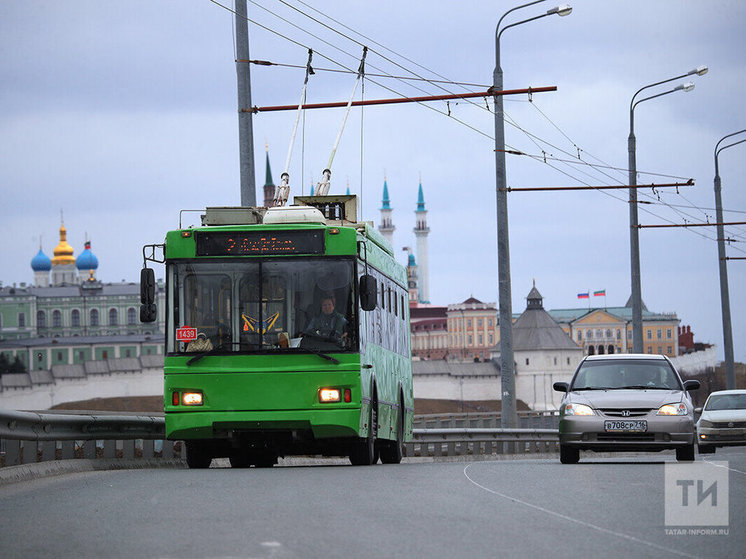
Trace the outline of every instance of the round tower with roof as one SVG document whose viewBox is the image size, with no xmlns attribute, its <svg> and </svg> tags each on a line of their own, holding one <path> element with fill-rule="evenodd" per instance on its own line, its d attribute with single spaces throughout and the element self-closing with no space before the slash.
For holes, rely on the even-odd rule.
<svg viewBox="0 0 746 559">
<path fill-rule="evenodd" d="M 381 222 L 378 228 L 379 231 L 388 241 L 393 247 L 393 233 L 395 229 L 391 216 L 393 209 L 392 207 L 391 209 L 386 177 L 384 180 L 382 204 L 380 209 L 381 215 Z"/>
<path fill-rule="evenodd" d="M 427 224 L 427 212 L 425 205 L 422 185 L 420 180 L 419 187 L 417 208 L 415 212 L 416 224 L 414 231 L 416 238 L 416 249 L 419 272 L 419 303 L 430 303 L 429 292 L 429 276 L 428 257 L 427 238 L 430 230 Z"/>
</svg>

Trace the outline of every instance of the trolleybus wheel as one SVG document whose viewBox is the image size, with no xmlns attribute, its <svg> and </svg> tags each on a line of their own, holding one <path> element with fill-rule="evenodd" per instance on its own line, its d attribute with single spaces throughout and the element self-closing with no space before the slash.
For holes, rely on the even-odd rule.
<svg viewBox="0 0 746 559">
<path fill-rule="evenodd" d="M 278 457 L 274 454 L 270 452 L 262 453 L 255 456 L 253 462 L 257 468 L 270 468 L 274 466 L 278 461 Z"/>
<path fill-rule="evenodd" d="M 190 469 L 202 469 L 209 468 L 212 460 L 212 456 L 208 451 L 207 445 L 202 441 L 196 440 L 186 441 L 186 458 L 187 464 Z"/>
<path fill-rule="evenodd" d="M 380 449 L 380 457 L 383 464 L 398 464 L 402 461 L 403 453 L 404 429 L 404 413 L 403 404 L 400 404 L 400 410 L 398 416 L 397 435 L 395 440 L 379 441 Z"/>
<path fill-rule="evenodd" d="M 242 449 L 238 449 L 231 451 L 229 457 L 229 461 L 232 468 L 246 468 L 250 467 L 251 463 L 250 457 L 249 453 Z"/>
<path fill-rule="evenodd" d="M 349 456 L 350 462 L 354 465 L 374 465 L 378 460 L 378 449 L 376 444 L 377 426 L 377 401 L 373 400 L 370 405 L 370 419 L 368 435 L 365 439 L 361 439 L 355 442 Z"/>
</svg>

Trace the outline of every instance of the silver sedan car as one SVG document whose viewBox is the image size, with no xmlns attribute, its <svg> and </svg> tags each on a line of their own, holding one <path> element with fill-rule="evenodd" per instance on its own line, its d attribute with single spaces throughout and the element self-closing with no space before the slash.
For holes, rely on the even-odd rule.
<svg viewBox="0 0 746 559">
<path fill-rule="evenodd" d="M 696 379 L 683 382 L 670 360 L 664 355 L 636 354 L 612 354 L 585 357 L 579 365 L 570 383 L 556 382 L 553 386 L 556 391 L 565 393 L 560 406 L 559 434 L 560 460 L 563 464 L 578 463 L 581 449 L 605 452 L 628 451 L 660 451 L 666 449 L 675 449 L 678 461 L 693 461 L 695 454 L 695 430 L 693 406 L 689 391 L 699 389 L 700 383 Z"/>
<path fill-rule="evenodd" d="M 701 416 L 697 423 L 697 436 L 699 452 L 703 454 L 715 452 L 715 447 L 746 445 L 746 390 L 725 390 L 713 392 L 709 395 L 703 407 Z"/>
</svg>

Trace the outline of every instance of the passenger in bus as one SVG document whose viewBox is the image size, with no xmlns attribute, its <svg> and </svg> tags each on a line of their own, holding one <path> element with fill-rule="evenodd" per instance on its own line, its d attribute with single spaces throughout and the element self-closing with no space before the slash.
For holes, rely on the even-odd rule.
<svg viewBox="0 0 746 559">
<path fill-rule="evenodd" d="M 310 335 L 336 342 L 341 346 L 345 344 L 347 336 L 346 328 L 347 324 L 346 318 L 341 314 L 335 310 L 336 302 L 334 295 L 330 294 L 323 294 L 321 301 L 321 312 L 313 317 L 302 334 Z"/>
</svg>

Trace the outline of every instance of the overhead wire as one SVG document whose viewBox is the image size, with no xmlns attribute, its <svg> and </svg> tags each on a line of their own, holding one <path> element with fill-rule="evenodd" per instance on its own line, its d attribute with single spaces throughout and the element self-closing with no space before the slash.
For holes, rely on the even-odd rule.
<svg viewBox="0 0 746 559">
<path fill-rule="evenodd" d="M 415 72 L 405 67 L 376 51 L 372 51 L 377 55 L 408 72 L 413 74 L 417 78 L 408 78 L 404 76 L 396 76 L 389 74 L 382 74 L 375 77 L 380 77 L 396 79 L 402 81 L 409 79 L 410 81 L 417 80 L 427 82 L 435 86 L 444 91 L 451 92 L 439 84 L 443 83 L 462 87 L 465 89 L 470 86 L 477 88 L 478 84 L 467 84 L 463 82 L 455 82 L 417 63 L 406 57 L 399 54 L 384 46 L 380 43 L 352 29 L 311 6 L 301 0 L 296 0 L 301 4 L 328 18 L 330 20 L 364 38 L 386 50 L 419 67 L 443 79 L 443 80 L 433 80 L 420 76 Z M 526 155 L 533 159 L 538 160 L 540 159 L 551 168 L 564 175 L 583 184 L 588 184 L 570 173 L 563 171 L 556 166 L 548 163 L 547 160 L 554 160 L 559 163 L 570 164 L 570 160 L 562 160 L 551 155 L 547 155 L 545 150 L 538 144 L 536 140 L 550 146 L 575 160 L 574 155 L 535 135 L 529 132 L 519 125 L 510 117 L 505 120 L 511 125 L 528 136 L 531 140 L 543 154 L 542 156 L 535 155 L 533 156 L 521 152 L 522 155 Z M 621 172 L 624 169 L 609 165 L 589 154 L 588 155 L 605 164 L 601 167 L 582 159 L 579 155 L 582 150 L 542 111 L 537 107 L 535 103 L 532 103 L 537 110 L 553 125 L 578 152 L 578 159 L 583 164 L 599 172 L 599 169 L 605 168 Z M 285 19 L 251 0 L 253 5 L 254 4 L 303 32 L 308 34 L 335 49 L 349 56 L 353 55 Z M 440 114 L 448 117 L 485 137 L 494 140 L 492 136 L 480 130 L 458 118 L 454 117 L 449 110 L 448 113 L 426 104 L 420 103 L 422 105 Z M 301 10 L 291 5 L 283 0 L 278 0 L 283 4 L 307 17 L 321 25 L 358 44 L 363 44 L 352 38 L 332 27 L 307 14 Z M 311 48 L 270 28 L 257 22 L 247 18 L 248 21 L 292 43 L 305 48 Z M 354 71 L 343 64 L 315 50 L 322 57 L 343 68 L 347 72 L 354 73 Z M 395 94 L 403 97 L 407 96 L 389 87 L 369 78 L 371 82 Z M 642 211 L 673 224 L 673 222 L 641 206 Z M 235 11 L 221 4 L 215 0 L 209 0 L 214 4 L 235 14 Z M 671 208 L 678 207 L 667 203 L 658 198 L 658 202 L 662 205 Z M 677 178 L 684 178 L 672 175 L 668 175 L 656 173 L 650 173 L 656 176 L 665 176 Z M 471 104 L 483 109 L 485 108 L 480 104 L 467 100 Z M 607 178 L 614 181 L 619 181 L 607 174 Z M 511 146 L 506 146 L 515 151 L 520 152 Z M 621 201 L 626 202 L 623 198 L 614 197 Z M 652 198 L 650 194 L 642 193 L 644 195 Z M 488 105 L 487 111 L 492 112 Z M 415 88 L 421 91 L 426 91 L 419 88 Z M 582 174 L 590 176 L 587 172 Z M 647 174 L 641 171 L 640 174 Z M 601 174 L 606 174 L 602 170 Z M 693 216 L 686 214 L 691 218 Z M 698 232 L 690 229 L 698 234 Z M 695 206 L 696 209 L 701 209 Z"/>
</svg>

